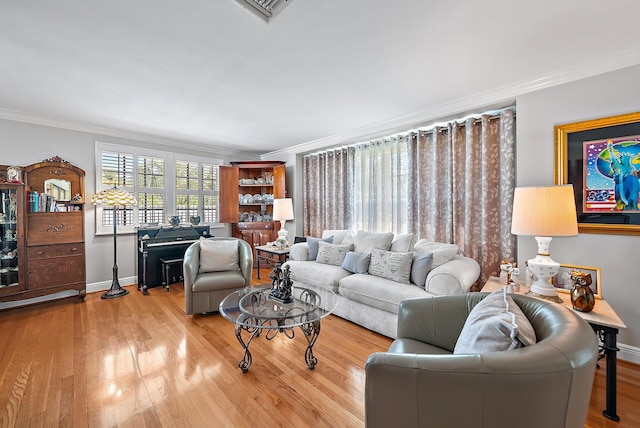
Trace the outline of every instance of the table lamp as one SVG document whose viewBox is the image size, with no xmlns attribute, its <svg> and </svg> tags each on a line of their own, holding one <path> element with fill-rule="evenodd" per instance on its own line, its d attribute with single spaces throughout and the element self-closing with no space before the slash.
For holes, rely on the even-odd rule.
<svg viewBox="0 0 640 428">
<path fill-rule="evenodd" d="M 293 207 L 291 198 L 283 198 L 281 199 L 274 199 L 273 213 L 273 217 L 274 221 L 280 221 L 281 225 L 276 242 L 280 246 L 287 246 L 288 242 L 286 238 L 289 232 L 285 228 L 286 220 L 293 220 L 294 216 Z"/>
<path fill-rule="evenodd" d="M 117 209 L 135 205 L 138 203 L 133 195 L 123 190 L 114 187 L 112 188 L 103 190 L 96 194 L 91 199 L 91 204 L 96 205 L 113 208 L 113 222 L 114 228 L 113 232 L 114 238 L 114 251 L 113 274 L 112 283 L 110 289 L 101 296 L 102 299 L 109 299 L 124 296 L 130 292 L 120 286 L 118 278 L 117 253 Z"/>
<path fill-rule="evenodd" d="M 511 233 L 515 235 L 534 236 L 538 244 L 538 251 L 535 258 L 528 260 L 528 266 L 538 279 L 530 286 L 530 295 L 558 302 L 563 302 L 558 296 L 555 287 L 550 283 L 550 279 L 558 273 L 560 264 L 551 258 L 549 248 L 552 237 L 574 236 L 578 234 L 577 219 L 573 188 L 570 184 L 560 186 L 538 187 L 522 187 L 516 188 L 514 194 L 512 224 Z"/>
</svg>

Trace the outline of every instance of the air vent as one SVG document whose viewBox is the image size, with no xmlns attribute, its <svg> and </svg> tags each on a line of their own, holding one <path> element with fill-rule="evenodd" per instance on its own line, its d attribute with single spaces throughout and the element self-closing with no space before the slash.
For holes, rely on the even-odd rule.
<svg viewBox="0 0 640 428">
<path fill-rule="evenodd" d="M 264 21 L 268 23 L 288 5 L 294 0 L 233 0 L 233 1 Z"/>
</svg>

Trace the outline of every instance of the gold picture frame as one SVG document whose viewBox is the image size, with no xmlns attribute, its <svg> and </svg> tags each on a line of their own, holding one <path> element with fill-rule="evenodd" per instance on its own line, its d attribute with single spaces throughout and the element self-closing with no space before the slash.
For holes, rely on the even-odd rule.
<svg viewBox="0 0 640 428">
<path fill-rule="evenodd" d="M 554 159 L 556 184 L 572 184 L 574 188 L 579 233 L 589 233 L 634 235 L 640 235 L 640 210 L 619 210 L 615 202 L 613 190 L 602 190 L 608 199 L 594 209 L 590 203 L 593 193 L 586 185 L 590 168 L 597 168 L 585 160 L 585 152 L 591 143 L 598 143 L 602 148 L 610 141 L 622 144 L 629 144 L 626 140 L 631 140 L 635 151 L 634 156 L 640 156 L 640 111 L 616 116 L 559 125 L 554 126 L 555 144 L 555 154 Z M 605 202 L 617 208 L 608 208 Z M 587 152 L 587 158 L 592 155 Z"/>
<path fill-rule="evenodd" d="M 560 269 L 557 275 L 553 276 L 551 280 L 552 284 L 556 287 L 557 291 L 563 293 L 569 293 L 573 287 L 568 285 L 568 282 L 570 282 L 569 275 L 572 270 L 575 270 L 591 274 L 592 283 L 590 286 L 596 299 L 602 299 L 602 292 L 600 268 L 595 267 L 581 266 L 565 264 L 560 264 Z"/>
</svg>

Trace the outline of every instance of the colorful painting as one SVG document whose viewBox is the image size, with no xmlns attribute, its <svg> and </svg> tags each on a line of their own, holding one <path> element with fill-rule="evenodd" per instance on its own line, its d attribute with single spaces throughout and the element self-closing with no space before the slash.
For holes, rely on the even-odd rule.
<svg viewBox="0 0 640 428">
<path fill-rule="evenodd" d="M 616 211 L 639 212 L 640 182 L 640 135 L 602 140 L 589 141 L 583 142 L 584 176 L 584 185 L 583 212 L 588 213 L 609 212 Z"/>
</svg>

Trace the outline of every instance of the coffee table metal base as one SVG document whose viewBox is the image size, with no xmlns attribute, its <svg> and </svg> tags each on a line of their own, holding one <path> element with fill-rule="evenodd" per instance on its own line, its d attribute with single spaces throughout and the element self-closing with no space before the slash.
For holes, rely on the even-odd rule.
<svg viewBox="0 0 640 428">
<path fill-rule="evenodd" d="M 249 347 L 254 338 L 260 335 L 262 331 L 266 331 L 265 336 L 267 340 L 273 340 L 279 333 L 283 333 L 287 338 L 292 339 L 295 337 L 295 327 L 280 326 L 279 328 L 272 328 L 271 324 L 274 320 L 264 320 L 254 319 L 255 325 L 236 324 L 235 329 L 235 334 L 237 338 L 244 350 L 243 358 L 239 361 L 238 366 L 244 374 L 248 371 L 252 364 L 252 356 Z M 299 326 L 307 342 L 307 347 L 305 353 L 305 361 L 309 369 L 313 370 L 317 363 L 317 359 L 313 353 L 313 347 L 320 333 L 320 320 L 316 320 Z M 244 332 L 247 340 L 242 337 Z"/>
</svg>

